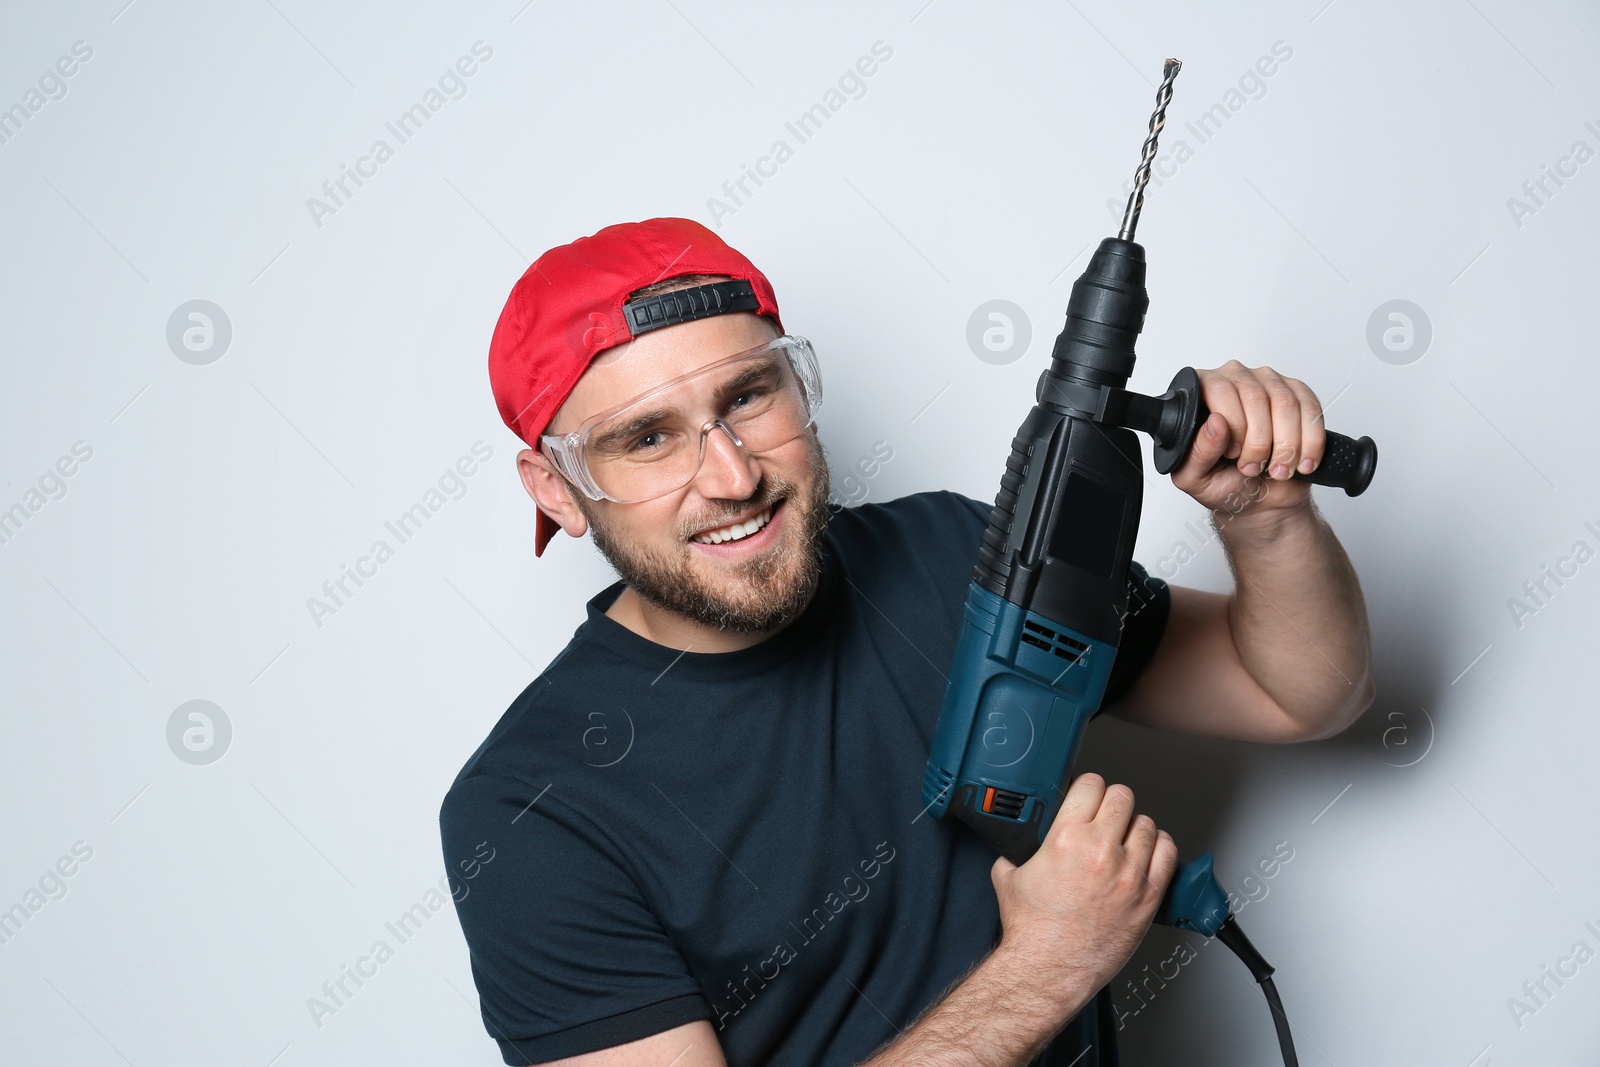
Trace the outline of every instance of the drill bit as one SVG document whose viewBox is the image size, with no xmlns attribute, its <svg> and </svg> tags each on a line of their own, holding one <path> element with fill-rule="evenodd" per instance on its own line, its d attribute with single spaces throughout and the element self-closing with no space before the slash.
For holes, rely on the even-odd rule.
<svg viewBox="0 0 1600 1067">
<path fill-rule="evenodd" d="M 1164 125 L 1166 110 L 1172 96 L 1172 84 L 1182 65 L 1179 60 L 1170 58 L 1165 61 L 1163 69 L 1163 79 L 1156 93 L 1156 109 L 1150 120 L 1148 135 L 1143 145 L 1141 162 L 1135 174 L 1133 190 L 1130 194 L 1118 238 L 1132 242 L 1142 206 L 1144 190 L 1149 181 L 1151 165 L 1155 156 L 1158 136 Z"/>
</svg>

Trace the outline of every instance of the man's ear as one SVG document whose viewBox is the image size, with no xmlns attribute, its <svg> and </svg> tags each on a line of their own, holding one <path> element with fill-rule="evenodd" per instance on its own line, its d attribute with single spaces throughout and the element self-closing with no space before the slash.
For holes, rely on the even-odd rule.
<svg viewBox="0 0 1600 1067">
<path fill-rule="evenodd" d="M 523 449 L 517 456 L 518 470 L 525 488 L 541 511 L 550 516 L 572 537 L 582 537 L 587 530 L 587 520 L 572 497 L 573 490 L 555 470 L 546 456 L 534 449 Z"/>
</svg>

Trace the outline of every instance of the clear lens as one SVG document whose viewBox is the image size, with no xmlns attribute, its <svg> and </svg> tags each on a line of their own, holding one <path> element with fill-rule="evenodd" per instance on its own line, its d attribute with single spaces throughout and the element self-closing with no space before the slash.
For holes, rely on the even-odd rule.
<svg viewBox="0 0 1600 1067">
<path fill-rule="evenodd" d="M 786 336 L 750 352 L 739 354 L 673 381 L 580 428 L 582 461 L 592 485 L 608 499 L 623 503 L 653 499 L 687 485 L 700 468 L 707 434 L 722 430 L 746 450 L 757 454 L 791 442 L 810 424 L 821 396 L 814 355 L 805 339 Z"/>
</svg>

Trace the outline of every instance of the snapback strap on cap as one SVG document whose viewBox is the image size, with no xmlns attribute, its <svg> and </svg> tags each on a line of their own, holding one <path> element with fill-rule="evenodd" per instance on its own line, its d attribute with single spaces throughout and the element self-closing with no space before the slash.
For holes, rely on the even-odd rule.
<svg viewBox="0 0 1600 1067">
<path fill-rule="evenodd" d="M 637 337 L 644 332 L 693 320 L 731 312 L 759 310 L 760 303 L 749 281 L 740 279 L 706 284 L 665 293 L 623 304 L 623 312 L 632 336 Z"/>
</svg>

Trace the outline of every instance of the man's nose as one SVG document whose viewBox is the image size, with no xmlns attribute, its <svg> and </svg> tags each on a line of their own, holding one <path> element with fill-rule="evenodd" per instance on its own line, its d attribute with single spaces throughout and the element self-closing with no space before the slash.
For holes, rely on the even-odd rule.
<svg viewBox="0 0 1600 1067">
<path fill-rule="evenodd" d="M 700 495 L 708 499 L 745 499 L 752 495 L 760 480 L 760 466 L 754 456 L 735 442 L 729 430 L 719 424 L 715 424 L 706 431 L 703 460 L 696 477 L 696 488 Z"/>
</svg>

